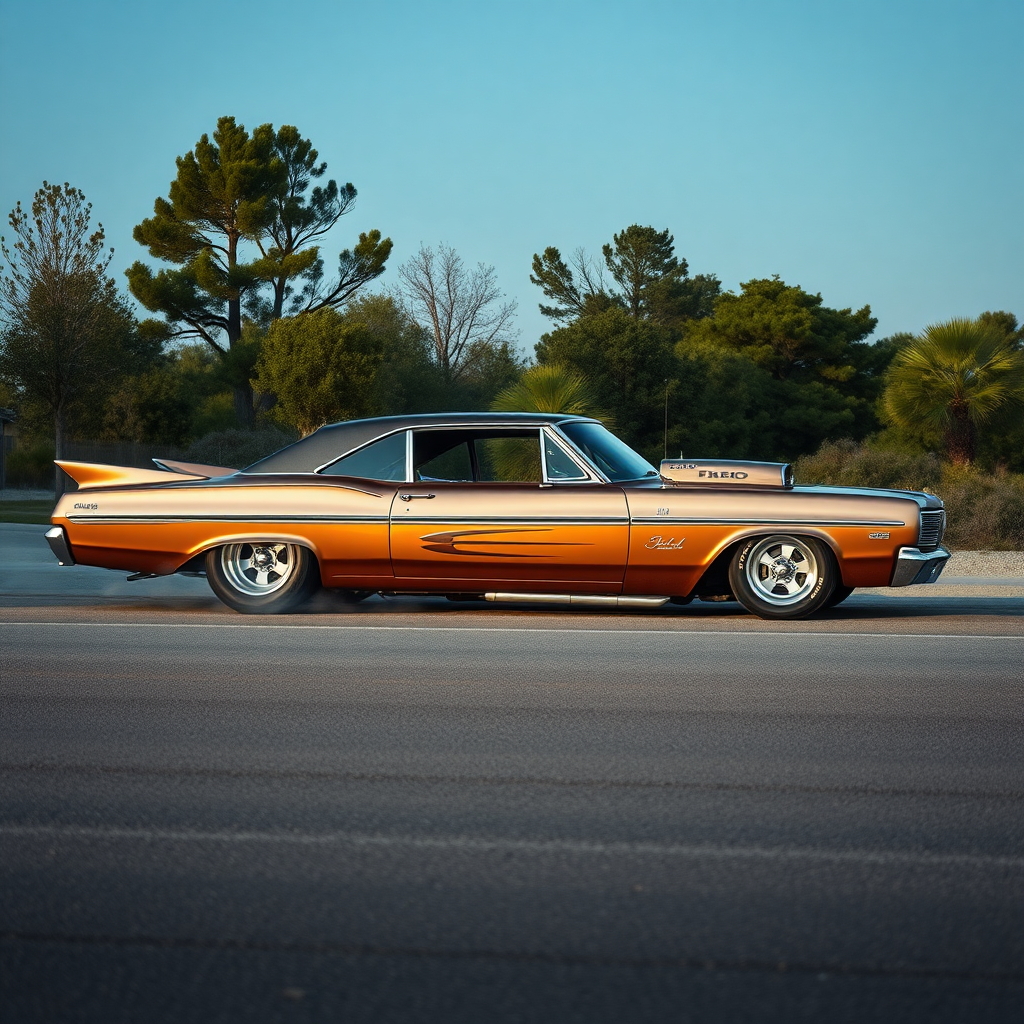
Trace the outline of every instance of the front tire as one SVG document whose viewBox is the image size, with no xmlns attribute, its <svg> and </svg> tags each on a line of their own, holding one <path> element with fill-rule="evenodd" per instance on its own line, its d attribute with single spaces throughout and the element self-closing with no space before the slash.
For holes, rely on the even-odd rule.
<svg viewBox="0 0 1024 1024">
<path fill-rule="evenodd" d="M 747 610 L 763 618 L 781 620 L 806 618 L 827 607 L 838 582 L 838 572 L 833 554 L 823 542 L 810 538 L 787 535 L 774 535 L 750 540 L 740 547 L 730 564 L 729 579 L 734 595 Z"/>
<path fill-rule="evenodd" d="M 312 553 L 301 546 L 274 542 L 247 542 L 226 545 L 212 550 L 206 554 L 206 567 L 208 582 L 219 599 L 238 612 L 252 614 L 275 614 L 289 611 L 308 599 L 320 584 L 316 560 Z"/>
<path fill-rule="evenodd" d="M 847 599 L 853 593 L 855 588 L 848 586 L 837 584 L 832 594 L 826 603 L 825 607 L 829 609 L 835 607 Z"/>
</svg>

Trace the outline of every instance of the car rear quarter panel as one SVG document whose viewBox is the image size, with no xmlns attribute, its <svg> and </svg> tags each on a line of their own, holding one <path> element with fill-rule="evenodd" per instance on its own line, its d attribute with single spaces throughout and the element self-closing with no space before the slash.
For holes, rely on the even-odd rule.
<svg viewBox="0 0 1024 1024">
<path fill-rule="evenodd" d="M 391 486 L 373 492 L 335 480 L 282 481 L 272 478 L 181 485 L 177 483 L 135 488 L 98 488 L 66 494 L 54 511 L 53 522 L 66 528 L 73 555 L 80 564 L 169 575 L 195 556 L 224 543 L 256 539 L 305 545 L 317 556 L 324 581 L 335 585 L 391 578 L 387 514 L 395 491 Z"/>
</svg>

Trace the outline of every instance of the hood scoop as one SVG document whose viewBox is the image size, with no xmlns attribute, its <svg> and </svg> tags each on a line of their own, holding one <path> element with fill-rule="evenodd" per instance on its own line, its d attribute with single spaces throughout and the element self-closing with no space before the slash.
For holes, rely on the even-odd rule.
<svg viewBox="0 0 1024 1024">
<path fill-rule="evenodd" d="M 793 469 L 791 464 L 721 460 L 679 460 L 663 460 L 660 466 L 660 475 L 666 481 L 671 483 L 719 486 L 764 487 L 783 489 L 792 488 L 794 484 Z"/>
</svg>

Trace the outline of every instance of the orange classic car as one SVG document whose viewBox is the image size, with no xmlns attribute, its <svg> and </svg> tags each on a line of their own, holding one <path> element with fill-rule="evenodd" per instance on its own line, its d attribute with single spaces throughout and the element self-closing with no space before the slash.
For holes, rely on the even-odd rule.
<svg viewBox="0 0 1024 1024">
<path fill-rule="evenodd" d="M 59 562 L 130 571 L 132 580 L 177 573 L 205 576 L 216 595 L 239 613 L 283 612 L 297 606 L 319 587 L 337 588 L 353 602 L 373 593 L 443 595 L 494 601 L 644 607 L 702 599 L 737 600 L 753 614 L 772 619 L 804 618 L 835 605 L 857 588 L 933 583 L 950 555 L 941 543 L 946 519 L 940 499 L 920 492 L 795 485 L 788 464 L 671 458 L 655 468 L 593 418 L 558 414 L 457 413 L 376 418 L 331 424 L 243 470 L 162 460 L 151 470 L 60 461 L 79 487 L 58 501 L 47 538 Z"/>
</svg>

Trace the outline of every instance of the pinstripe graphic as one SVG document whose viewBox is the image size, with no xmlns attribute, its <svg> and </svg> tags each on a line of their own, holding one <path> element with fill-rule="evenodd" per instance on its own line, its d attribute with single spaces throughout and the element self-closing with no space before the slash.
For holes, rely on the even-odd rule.
<svg viewBox="0 0 1024 1024">
<path fill-rule="evenodd" d="M 534 538 L 537 534 L 548 534 L 551 530 L 542 527 L 508 528 L 485 530 L 450 531 L 428 534 L 420 538 L 423 543 L 424 550 L 445 554 L 514 558 L 556 558 L 556 553 L 538 554 L 534 552 L 528 554 L 506 550 L 512 547 L 538 547 L 557 548 L 593 546 L 590 542 L 556 541 L 532 539 L 507 540 L 502 538 L 514 534 L 527 534 Z"/>
</svg>

